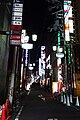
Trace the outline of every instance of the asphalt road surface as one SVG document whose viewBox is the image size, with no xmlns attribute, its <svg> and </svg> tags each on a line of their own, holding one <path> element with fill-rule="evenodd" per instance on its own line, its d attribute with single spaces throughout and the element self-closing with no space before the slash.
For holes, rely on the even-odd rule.
<svg viewBox="0 0 80 120">
<path fill-rule="evenodd" d="M 76 107 L 72 105 L 68 106 L 64 104 L 59 101 L 54 101 L 52 97 L 52 95 L 51 95 L 42 88 L 38 87 L 40 86 L 36 86 L 32 88 L 28 96 L 26 91 L 25 93 L 22 101 L 22 103 L 23 103 L 21 108 L 17 115 L 16 116 L 15 120 L 80 120 L 80 109 L 79 105 L 78 107 Z"/>
</svg>

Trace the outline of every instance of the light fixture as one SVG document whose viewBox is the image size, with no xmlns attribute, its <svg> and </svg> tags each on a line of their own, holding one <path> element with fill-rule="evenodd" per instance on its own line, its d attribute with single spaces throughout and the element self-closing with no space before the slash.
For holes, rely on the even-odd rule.
<svg viewBox="0 0 80 120">
<path fill-rule="evenodd" d="M 25 36 L 24 39 L 24 43 L 30 42 L 29 41 L 29 36 Z"/>
<path fill-rule="evenodd" d="M 64 53 L 56 53 L 56 57 L 59 58 L 63 58 L 64 57 Z"/>
<path fill-rule="evenodd" d="M 33 70 L 33 66 L 31 66 L 30 65 L 29 70 Z"/>
<path fill-rule="evenodd" d="M 63 52 L 63 48 L 60 48 L 59 46 L 58 51 L 59 52 L 61 52 L 59 53 Z"/>
<path fill-rule="evenodd" d="M 58 49 L 56 48 L 58 47 L 54 46 L 52 47 L 53 51 L 56 51 Z"/>
<path fill-rule="evenodd" d="M 27 43 L 23 43 L 25 44 L 21 44 L 21 47 L 24 49 L 33 49 L 33 44 Z"/>
<path fill-rule="evenodd" d="M 37 35 L 35 34 L 32 35 L 32 40 L 35 41 L 37 40 Z"/>
</svg>

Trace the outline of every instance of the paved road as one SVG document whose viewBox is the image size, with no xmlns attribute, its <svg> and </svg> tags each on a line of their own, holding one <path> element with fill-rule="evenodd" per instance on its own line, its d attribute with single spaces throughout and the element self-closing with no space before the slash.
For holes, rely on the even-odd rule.
<svg viewBox="0 0 80 120">
<path fill-rule="evenodd" d="M 26 94 L 28 93 L 25 93 L 23 103 L 23 105 L 20 110 L 17 116 L 18 118 L 19 116 L 19 120 L 80 120 L 80 111 L 78 107 L 76 108 L 73 106 L 67 106 L 62 103 L 53 100 L 51 95 L 50 94 L 45 92 L 44 89 L 38 87 L 34 87 L 34 89 L 33 87 L 29 95 Z M 17 120 L 16 118 L 15 120 Z"/>
</svg>

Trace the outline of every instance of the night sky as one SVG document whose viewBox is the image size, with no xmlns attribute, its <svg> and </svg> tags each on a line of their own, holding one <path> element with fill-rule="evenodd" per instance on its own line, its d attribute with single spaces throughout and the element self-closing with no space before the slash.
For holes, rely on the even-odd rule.
<svg viewBox="0 0 80 120">
<path fill-rule="evenodd" d="M 28 34 L 29 32 L 34 33 L 39 33 L 39 35 L 44 25 L 46 14 L 46 4 L 45 0 L 24 0 L 23 16 L 23 27 L 27 30 Z"/>
<path fill-rule="evenodd" d="M 46 22 L 47 10 L 47 6 L 45 0 L 24 0 L 23 15 L 23 29 L 26 29 L 27 34 L 31 37 L 32 34 L 34 33 L 38 35 L 38 37 L 37 42 L 33 43 L 34 45 L 34 49 L 29 51 L 32 53 L 31 54 L 31 58 L 33 62 L 39 57 L 40 51 L 40 47 L 42 44 L 43 46 L 45 41 L 44 38 L 44 34 Z"/>
<path fill-rule="evenodd" d="M 23 29 L 26 29 L 27 34 L 30 36 L 31 39 L 31 35 L 34 33 L 37 34 L 38 37 L 37 42 L 34 43 L 34 49 L 30 50 L 31 54 L 31 57 L 32 61 L 35 61 L 36 58 L 37 60 L 40 56 L 40 48 L 42 45 L 46 45 L 46 42 L 49 42 L 47 41 L 47 37 L 48 33 L 47 35 L 48 30 L 47 28 L 51 26 L 55 29 L 57 27 L 58 23 L 56 19 L 55 20 L 55 15 L 53 15 L 52 17 L 51 12 L 54 12 L 53 13 L 59 10 L 60 9 L 62 8 L 60 8 L 61 2 L 64 0 L 24 0 L 23 13 Z M 54 10 L 53 8 L 52 11 L 50 9 L 52 8 L 50 7 L 53 7 L 56 6 Z M 29 41 L 31 42 L 33 40 Z"/>
</svg>

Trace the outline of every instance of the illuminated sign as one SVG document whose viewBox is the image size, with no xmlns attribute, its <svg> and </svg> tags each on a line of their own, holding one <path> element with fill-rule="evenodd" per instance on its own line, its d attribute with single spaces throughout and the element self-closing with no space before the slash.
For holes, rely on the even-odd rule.
<svg viewBox="0 0 80 120">
<path fill-rule="evenodd" d="M 64 1 L 64 10 L 65 24 L 65 41 L 70 41 L 70 33 L 73 33 L 73 22 L 70 18 L 72 17 L 72 10 L 71 1 Z"/>
<path fill-rule="evenodd" d="M 15 25 L 22 25 L 22 21 L 12 21 L 12 23 L 10 24 Z"/>
<path fill-rule="evenodd" d="M 20 40 L 21 38 L 21 36 L 19 35 L 12 35 L 11 34 L 10 39 L 16 40 Z"/>
<path fill-rule="evenodd" d="M 10 29 L 11 27 L 11 30 L 16 30 L 21 31 L 22 29 L 22 25 L 11 25 Z"/>
<path fill-rule="evenodd" d="M 45 46 L 41 46 L 41 66 L 42 74 L 46 75 L 45 74 L 45 64 L 46 66 L 45 61 L 46 55 L 45 50 Z"/>
<path fill-rule="evenodd" d="M 58 82 L 52 82 L 52 93 L 58 92 Z"/>
<path fill-rule="evenodd" d="M 58 45 L 60 45 L 60 31 L 58 31 Z"/>
<path fill-rule="evenodd" d="M 22 13 L 20 12 L 13 12 L 13 14 L 11 15 L 16 16 L 22 16 Z"/>
<path fill-rule="evenodd" d="M 21 44 L 20 43 L 20 40 L 10 40 L 10 44 L 17 45 Z"/>
<path fill-rule="evenodd" d="M 22 21 L 22 17 L 18 16 L 20 17 L 14 16 L 12 18 L 13 22 L 14 20 L 18 21 L 16 20 L 21 21 Z"/>
<path fill-rule="evenodd" d="M 26 44 L 21 44 L 21 47 L 24 49 L 33 49 L 33 44 L 25 43 Z"/>
<path fill-rule="evenodd" d="M 17 33 L 21 33 L 22 30 L 22 11 L 23 11 L 23 4 L 22 4 L 23 0 L 13 0 L 13 8 L 12 8 L 12 21 L 11 21 L 11 27 L 10 28 L 11 28 L 11 32 L 13 32 L 14 33 L 15 30 L 15 34 L 17 32 Z M 10 36 L 10 44 L 12 44 L 12 45 L 20 45 L 21 42 L 21 35 L 20 34 L 19 35 L 17 34 L 17 35 L 12 35 Z M 18 32 L 17 31 L 18 31 Z M 18 40 L 19 40 L 19 41 Z"/>
<path fill-rule="evenodd" d="M 74 33 L 73 24 L 73 20 L 70 20 L 69 18 L 69 31 L 70 33 Z"/>
<path fill-rule="evenodd" d="M 15 3 L 14 2 L 13 7 L 18 8 L 22 8 L 23 6 L 24 5 L 19 3 Z"/>
<path fill-rule="evenodd" d="M 24 10 L 21 8 L 13 8 L 13 11 L 16 12 L 22 12 Z"/>
<path fill-rule="evenodd" d="M 41 58 L 39 58 L 39 75 L 42 76 L 41 67 Z"/>
<path fill-rule="evenodd" d="M 28 64 L 28 50 L 26 48 L 25 53 L 25 66 L 29 65 Z"/>
</svg>

